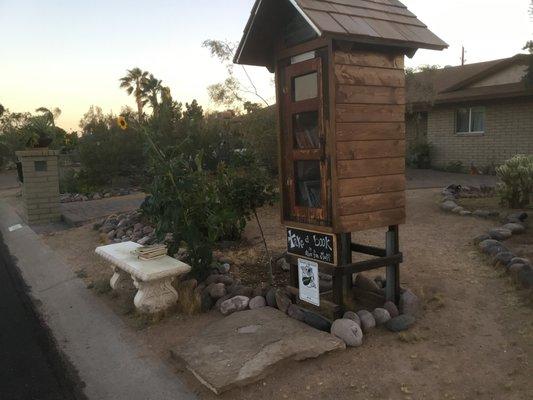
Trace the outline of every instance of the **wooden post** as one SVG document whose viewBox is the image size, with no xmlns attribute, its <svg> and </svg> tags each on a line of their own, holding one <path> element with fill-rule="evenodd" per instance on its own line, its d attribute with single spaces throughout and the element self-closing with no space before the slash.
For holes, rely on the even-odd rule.
<svg viewBox="0 0 533 400">
<path fill-rule="evenodd" d="M 400 281 L 399 264 L 393 264 L 386 267 L 386 297 L 387 301 L 391 301 L 398 305 L 399 305 L 400 293 Z M 399 253 L 399 229 L 398 225 L 389 226 L 389 229 L 386 235 L 386 256 L 392 256 Z"/>
</svg>

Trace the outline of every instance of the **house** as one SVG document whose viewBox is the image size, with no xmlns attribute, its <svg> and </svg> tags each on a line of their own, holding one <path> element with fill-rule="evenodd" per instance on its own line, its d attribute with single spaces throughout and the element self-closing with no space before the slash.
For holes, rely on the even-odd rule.
<svg viewBox="0 0 533 400">
<path fill-rule="evenodd" d="M 408 148 L 417 142 L 426 141 L 432 145 L 432 166 L 441 168 L 451 164 L 460 165 L 468 169 L 483 170 L 500 164 L 516 154 L 533 154 L 533 90 L 527 88 L 523 79 L 529 64 L 529 55 L 519 54 L 510 58 L 440 69 L 433 69 L 418 73 L 407 75 L 406 106 L 406 128 Z"/>
</svg>

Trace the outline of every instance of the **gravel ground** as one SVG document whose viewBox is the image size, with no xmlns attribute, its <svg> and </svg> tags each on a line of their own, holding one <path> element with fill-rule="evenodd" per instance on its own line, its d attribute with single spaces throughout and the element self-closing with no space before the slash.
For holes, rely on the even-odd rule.
<svg viewBox="0 0 533 400">
<path fill-rule="evenodd" d="M 420 296 L 425 310 L 416 325 L 408 333 L 395 334 L 379 329 L 364 337 L 364 346 L 312 360 L 280 367 L 264 380 L 241 389 L 237 389 L 216 397 L 187 374 L 180 373 L 187 385 L 203 399 L 252 399 L 256 400 L 293 399 L 533 399 L 533 310 L 529 294 L 518 290 L 504 275 L 489 264 L 470 243 L 470 239 L 492 227 L 495 222 L 441 213 L 438 207 L 440 189 L 408 190 L 408 221 L 400 230 L 401 247 L 405 257 L 401 277 L 402 285 L 411 288 Z M 93 253 L 98 236 L 87 226 L 43 237 L 45 241 L 68 260 L 76 270 L 84 269 L 87 279 L 96 274 L 108 280 L 109 271 L 95 260 Z M 169 349 L 182 343 L 220 315 L 213 312 L 202 316 L 190 317 L 175 315 L 138 332 L 150 349 L 167 362 Z M 261 209 L 261 217 L 268 240 L 274 250 L 282 251 L 284 243 L 284 231 L 280 225 L 277 207 Z M 354 241 L 383 246 L 385 230 L 373 230 L 354 234 Z M 252 221 L 245 232 L 249 243 L 256 243 L 257 252 L 261 251 L 257 227 Z M 102 297 L 106 304 L 115 307 L 118 299 L 107 295 Z"/>
</svg>

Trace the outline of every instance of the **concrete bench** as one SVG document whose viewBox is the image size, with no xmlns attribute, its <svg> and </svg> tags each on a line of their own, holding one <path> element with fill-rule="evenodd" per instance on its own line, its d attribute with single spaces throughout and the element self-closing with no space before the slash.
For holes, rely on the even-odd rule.
<svg viewBox="0 0 533 400">
<path fill-rule="evenodd" d="M 125 242 L 96 248 L 96 253 L 112 264 L 114 274 L 110 281 L 111 289 L 117 290 L 129 274 L 138 290 L 134 299 L 134 304 L 141 312 L 154 313 L 164 310 L 176 304 L 178 297 L 176 290 L 172 287 L 172 282 L 177 276 L 188 273 L 191 269 L 189 265 L 168 256 L 149 261 L 139 260 L 133 252 L 142 245 L 132 242 Z"/>
</svg>

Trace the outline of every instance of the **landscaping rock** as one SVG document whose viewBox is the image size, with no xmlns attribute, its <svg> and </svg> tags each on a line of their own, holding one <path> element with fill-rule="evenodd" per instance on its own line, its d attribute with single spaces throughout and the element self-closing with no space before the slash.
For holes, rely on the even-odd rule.
<svg viewBox="0 0 533 400">
<path fill-rule="evenodd" d="M 523 222 L 525 222 L 528 218 L 528 214 L 525 212 L 516 212 L 518 213 L 513 213 L 509 214 L 506 218 L 506 221 L 510 223 Z"/>
<path fill-rule="evenodd" d="M 344 341 L 347 346 L 354 347 L 358 347 L 362 345 L 363 341 L 363 333 L 361 329 L 358 324 L 354 321 L 350 319 L 339 319 L 334 321 L 331 328 L 331 334 L 336 337 Z"/>
<path fill-rule="evenodd" d="M 472 214 L 472 212 L 467 210 L 463 210 L 459 212 L 459 215 L 462 216 L 471 216 Z"/>
<path fill-rule="evenodd" d="M 275 295 L 277 289 L 275 288 L 270 288 L 267 292 L 266 297 L 266 301 L 268 306 L 272 307 L 277 308 L 276 299 Z"/>
<path fill-rule="evenodd" d="M 379 275 L 374 278 L 374 281 L 376 284 L 380 289 L 384 289 L 386 286 L 386 278 L 383 276 Z"/>
<path fill-rule="evenodd" d="M 234 284 L 229 292 L 232 296 L 241 296 L 252 297 L 253 295 L 253 288 L 249 286 L 245 286 L 241 284 Z"/>
<path fill-rule="evenodd" d="M 364 290 L 376 293 L 381 294 L 383 293 L 383 289 L 379 287 L 378 286 L 374 280 L 370 279 L 363 275 L 364 274 L 359 273 L 356 277 L 354 284 L 354 286 L 363 290 Z"/>
<path fill-rule="evenodd" d="M 230 264 L 228 263 L 223 263 L 217 266 L 217 270 L 218 270 L 220 274 L 228 274 L 231 268 Z"/>
<path fill-rule="evenodd" d="M 507 251 L 507 248 L 500 242 L 496 240 L 492 239 L 488 239 L 479 243 L 478 246 L 483 253 L 488 254 L 497 254 L 498 252 Z"/>
<path fill-rule="evenodd" d="M 209 275 L 205 281 L 206 285 L 208 286 L 214 283 L 221 283 L 220 280 L 222 276 L 221 275 L 217 273 L 212 273 L 214 274 Z"/>
<path fill-rule="evenodd" d="M 354 312 L 352 311 L 348 311 L 344 313 L 343 318 L 344 319 L 349 319 L 354 321 L 355 322 L 360 326 L 361 326 L 361 322 L 359 316 Z"/>
<path fill-rule="evenodd" d="M 283 256 L 278 262 L 279 267 L 284 271 L 286 272 L 290 271 L 290 265 Z"/>
<path fill-rule="evenodd" d="M 375 321 L 378 326 L 382 325 L 389 321 L 391 317 L 389 313 L 386 309 L 382 308 L 377 308 L 371 313 L 374 317 Z"/>
<path fill-rule="evenodd" d="M 362 310 L 357 312 L 357 314 L 361 322 L 361 327 L 364 333 L 368 333 L 370 330 L 376 326 L 376 322 L 373 315 L 369 311 L 365 310 Z"/>
<path fill-rule="evenodd" d="M 220 311 L 221 304 L 225 301 L 230 299 L 232 296 L 228 294 L 226 294 L 226 295 L 218 299 L 215 303 L 214 308 Z M 208 293 L 207 290 L 206 292 Z"/>
<path fill-rule="evenodd" d="M 495 240 L 502 241 L 509 239 L 512 235 L 512 233 L 509 229 L 501 228 L 493 228 L 488 233 L 491 238 Z"/>
<path fill-rule="evenodd" d="M 413 325 L 416 321 L 415 317 L 411 315 L 406 314 L 390 319 L 386 324 L 387 329 L 393 332 L 399 332 L 407 330 Z"/>
<path fill-rule="evenodd" d="M 304 322 L 305 320 L 305 312 L 300 307 L 296 305 L 291 303 L 291 304 L 288 309 L 287 313 L 290 317 L 299 321 Z"/>
<path fill-rule="evenodd" d="M 388 311 L 391 318 L 394 318 L 400 315 L 399 311 L 395 303 L 390 301 L 387 301 L 382 307 Z"/>
<path fill-rule="evenodd" d="M 261 285 L 254 288 L 253 293 L 253 297 L 261 296 L 265 298 L 268 290 L 268 287 L 264 284 L 262 283 Z"/>
<path fill-rule="evenodd" d="M 249 307 L 251 310 L 261 308 L 266 306 L 266 302 L 265 298 L 261 296 L 257 296 L 257 297 L 252 298 L 249 303 Z"/>
<path fill-rule="evenodd" d="M 513 253 L 509 252 L 501 252 L 497 254 L 496 254 L 493 259 L 493 264 L 495 265 L 500 264 L 506 267 L 510 264 L 511 260 L 516 257 Z"/>
<path fill-rule="evenodd" d="M 507 223 L 509 224 L 505 224 L 502 228 L 509 230 L 513 234 L 521 234 L 525 232 L 526 230 L 525 226 L 523 224 L 519 223 Z"/>
<path fill-rule="evenodd" d="M 226 295 L 227 294 L 225 285 L 222 283 L 211 283 L 206 289 L 212 298 L 216 300 Z"/>
<path fill-rule="evenodd" d="M 477 245 L 482 242 L 486 240 L 491 239 L 489 235 L 487 234 L 482 234 L 477 236 L 473 239 L 473 243 L 476 245 Z"/>
<path fill-rule="evenodd" d="M 277 308 L 281 311 L 285 313 L 287 313 L 289 307 L 292 303 L 291 299 L 289 297 L 286 293 L 286 292 L 280 289 L 278 289 L 275 294 L 276 304 Z"/>
<path fill-rule="evenodd" d="M 458 207 L 457 203 L 455 201 L 449 200 L 447 200 L 442 203 L 441 204 L 440 206 L 443 211 L 447 211 L 447 212 L 451 211 L 457 207 Z"/>
<path fill-rule="evenodd" d="M 114 230 L 112 230 L 108 232 L 107 235 L 108 239 L 113 239 L 115 237 L 116 231 Z"/>
<path fill-rule="evenodd" d="M 224 275 L 218 274 L 220 275 L 216 275 L 219 277 L 217 281 L 217 283 L 222 283 L 227 286 L 226 287 L 230 286 L 234 284 L 234 278 L 229 275 Z"/>
<path fill-rule="evenodd" d="M 489 211 L 481 210 L 475 210 L 472 215 L 483 218 L 488 218 L 490 216 L 490 212 Z"/>
<path fill-rule="evenodd" d="M 399 309 L 402 314 L 407 314 L 417 316 L 420 311 L 420 302 L 417 296 L 410 290 L 406 290 L 401 294 L 400 299 Z"/>
<path fill-rule="evenodd" d="M 329 333 L 331 329 L 331 322 L 327 319 L 316 313 L 300 308 L 304 313 L 304 321 L 308 325 L 316 329 Z"/>
<path fill-rule="evenodd" d="M 464 211 L 466 210 L 463 207 L 459 206 L 458 206 L 453 209 L 452 210 L 453 213 L 459 214 Z"/>
<path fill-rule="evenodd" d="M 220 310 L 223 315 L 229 315 L 235 312 L 242 311 L 248 308 L 249 303 L 250 299 L 244 296 L 237 296 L 223 302 L 220 306 Z"/>
<path fill-rule="evenodd" d="M 526 258 L 516 257 L 514 257 L 510 262 L 508 265 L 509 265 L 509 267 L 515 264 L 531 265 L 530 260 Z"/>
</svg>

